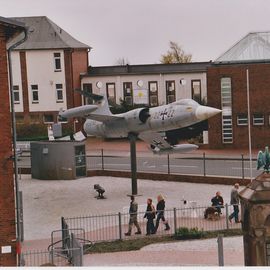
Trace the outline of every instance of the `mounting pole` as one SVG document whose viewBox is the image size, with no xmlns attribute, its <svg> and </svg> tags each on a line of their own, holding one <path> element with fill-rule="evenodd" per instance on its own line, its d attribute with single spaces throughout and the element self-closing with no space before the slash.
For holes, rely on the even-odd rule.
<svg viewBox="0 0 270 270">
<path fill-rule="evenodd" d="M 137 168 L 136 151 L 136 145 L 137 135 L 133 133 L 129 133 L 128 137 L 130 144 L 130 153 L 131 169 L 132 193 L 132 195 L 137 195 L 138 191 L 137 190 Z"/>
</svg>

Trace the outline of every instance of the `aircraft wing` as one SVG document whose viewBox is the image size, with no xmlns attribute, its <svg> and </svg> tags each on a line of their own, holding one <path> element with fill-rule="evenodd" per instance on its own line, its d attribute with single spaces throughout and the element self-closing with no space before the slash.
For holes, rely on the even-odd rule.
<svg viewBox="0 0 270 270">
<path fill-rule="evenodd" d="M 113 121 L 116 120 L 123 119 L 125 118 L 120 116 L 114 115 L 98 114 L 92 113 L 87 116 L 87 119 L 90 119 L 101 122 Z"/>
<path fill-rule="evenodd" d="M 59 115 L 59 117 L 64 119 L 65 118 L 70 119 L 68 118 L 81 117 L 87 117 L 88 115 L 96 110 L 97 110 L 98 106 L 94 105 L 83 105 L 85 106 L 81 106 L 73 108 L 68 109 L 64 111 L 62 110 L 60 110 Z"/>
<path fill-rule="evenodd" d="M 157 148 L 163 151 L 164 150 L 169 150 L 173 148 L 173 146 L 168 143 L 160 134 L 156 132 L 157 133 L 151 132 L 144 132 L 139 134 L 139 138 L 146 142 L 150 144 L 153 150 L 156 148 Z"/>
<path fill-rule="evenodd" d="M 59 117 L 63 119 L 67 119 L 77 117 L 81 117 L 98 121 L 103 122 L 121 119 L 123 119 L 123 117 L 110 114 L 106 114 L 106 112 L 98 113 L 99 112 L 98 107 L 97 105 L 85 105 L 77 107 L 69 109 L 68 109 L 64 111 L 61 110 L 59 113 Z"/>
<path fill-rule="evenodd" d="M 144 133 L 139 134 L 139 138 L 145 141 L 151 145 L 151 150 L 152 150 L 154 154 L 158 154 L 160 155 L 164 154 L 181 153 L 186 153 L 197 149 L 198 147 L 197 145 L 191 144 L 185 144 L 171 145 L 162 137 L 160 133 L 142 132 Z"/>
</svg>

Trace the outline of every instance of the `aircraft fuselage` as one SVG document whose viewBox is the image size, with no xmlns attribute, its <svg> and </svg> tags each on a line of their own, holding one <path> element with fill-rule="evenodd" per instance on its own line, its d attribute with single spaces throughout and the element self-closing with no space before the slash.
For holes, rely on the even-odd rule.
<svg viewBox="0 0 270 270">
<path fill-rule="evenodd" d="M 199 105 L 198 103 L 192 100 L 181 100 L 170 104 L 151 108 L 138 108 L 122 114 L 118 114 L 120 120 L 103 122 L 87 119 L 84 125 L 84 129 L 87 134 L 101 137 L 112 138 L 127 137 L 129 133 L 138 133 L 151 131 L 156 132 L 160 132 L 185 127 L 196 123 L 206 119 L 211 115 L 213 108 Z"/>
</svg>

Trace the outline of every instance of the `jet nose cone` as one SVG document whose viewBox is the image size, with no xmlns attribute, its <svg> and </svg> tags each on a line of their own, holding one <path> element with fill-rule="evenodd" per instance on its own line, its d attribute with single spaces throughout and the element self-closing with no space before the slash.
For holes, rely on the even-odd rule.
<svg viewBox="0 0 270 270">
<path fill-rule="evenodd" d="M 221 112 L 221 110 L 214 108 L 206 106 L 199 106 L 196 110 L 195 115 L 196 113 L 196 118 L 199 120 L 205 120 Z"/>
</svg>

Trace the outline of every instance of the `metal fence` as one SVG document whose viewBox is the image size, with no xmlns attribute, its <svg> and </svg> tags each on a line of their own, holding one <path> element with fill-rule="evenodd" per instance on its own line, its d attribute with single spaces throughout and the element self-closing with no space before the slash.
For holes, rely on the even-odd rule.
<svg viewBox="0 0 270 270">
<path fill-rule="evenodd" d="M 47 251 L 48 250 L 42 251 L 28 251 L 24 252 L 21 254 L 20 263 L 21 266 L 29 267 L 36 266 L 67 266 L 74 265 L 73 263 L 69 262 L 66 255 L 68 252 L 72 252 L 77 255 L 81 253 L 81 248 L 77 247 L 79 248 L 75 248 L 58 251 L 51 251 L 53 250 Z"/>
<path fill-rule="evenodd" d="M 158 156 L 159 155 L 147 156 L 137 156 L 137 171 L 142 172 L 166 174 L 174 174 L 208 176 L 218 176 L 233 177 L 241 179 L 250 178 L 250 162 L 249 158 L 242 155 L 232 157 L 214 156 L 207 156 L 205 153 L 201 154 L 193 153 L 192 155 L 184 154 L 176 156 L 172 155 Z M 99 153 L 87 155 L 87 166 L 88 170 L 101 170 L 124 171 L 130 171 L 130 160 L 129 153 L 125 156 L 106 154 L 102 148 Z M 262 172 L 256 170 L 256 159 L 252 159 L 252 176 L 255 177 Z"/>
<path fill-rule="evenodd" d="M 85 238 L 94 242 L 98 242 L 118 240 L 143 237 L 146 233 L 146 220 L 144 217 L 145 212 L 138 212 L 138 222 L 142 231 L 142 235 L 134 235 L 136 230 L 135 225 L 131 236 L 125 236 L 125 232 L 128 232 L 129 214 L 127 213 L 120 213 L 101 215 L 95 215 L 75 217 L 69 217 L 63 218 L 70 228 L 83 228 L 85 232 Z M 165 226 L 161 220 L 156 235 L 160 236 L 167 235 L 172 235 L 176 233 L 177 229 L 181 227 L 194 228 L 205 231 L 214 231 L 227 230 L 241 228 L 241 224 L 229 222 L 228 218 L 230 213 L 234 211 L 231 205 L 225 205 L 220 216 L 213 216 L 213 219 L 205 218 L 204 214 L 207 207 L 198 207 L 192 204 L 184 208 L 176 208 L 165 210 L 165 217 L 170 226 L 170 230 L 165 230 Z"/>
<path fill-rule="evenodd" d="M 203 176 L 213 176 L 232 177 L 241 179 L 250 178 L 250 162 L 247 156 L 242 155 L 230 157 L 207 155 L 204 153 L 200 154 L 196 153 L 189 154 L 160 156 L 155 155 L 140 156 L 139 152 L 137 155 L 137 172 L 141 172 L 165 174 L 194 175 Z M 100 151 L 93 154 L 87 154 L 87 170 L 99 170 L 122 171 L 130 171 L 130 157 L 128 151 L 126 156 L 114 155 L 107 153 L 102 148 Z M 23 168 L 31 168 L 31 156 L 21 156 L 19 159 L 18 164 L 19 176 L 21 173 Z M 256 159 L 252 159 L 252 176 L 255 177 L 259 175 L 261 171 L 256 170 Z"/>
</svg>

